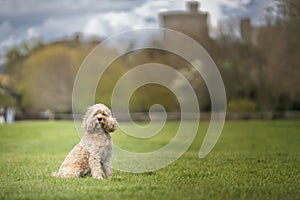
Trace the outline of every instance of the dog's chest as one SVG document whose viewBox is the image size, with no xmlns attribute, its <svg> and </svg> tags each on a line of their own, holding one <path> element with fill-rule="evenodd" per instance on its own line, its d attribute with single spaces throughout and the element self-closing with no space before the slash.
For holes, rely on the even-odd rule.
<svg viewBox="0 0 300 200">
<path fill-rule="evenodd" d="M 105 146 L 102 152 L 101 159 L 103 161 L 107 160 L 108 158 L 112 156 L 113 146 L 113 145 L 111 142 Z"/>
<path fill-rule="evenodd" d="M 101 157 L 106 157 L 110 155 L 113 148 L 112 142 L 110 137 L 102 136 L 104 135 L 94 134 L 89 134 L 91 135 L 87 135 L 82 138 L 82 141 L 85 146 L 89 151 L 91 154 L 98 155 Z"/>
</svg>

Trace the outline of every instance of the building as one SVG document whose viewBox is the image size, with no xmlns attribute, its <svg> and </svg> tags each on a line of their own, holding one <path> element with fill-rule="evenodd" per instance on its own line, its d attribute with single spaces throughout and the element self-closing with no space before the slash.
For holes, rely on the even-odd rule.
<svg viewBox="0 0 300 200">
<path fill-rule="evenodd" d="M 252 43 L 253 41 L 253 27 L 252 29 L 250 18 L 245 18 L 240 21 L 240 27 L 241 41 L 244 43 Z"/>
<path fill-rule="evenodd" d="M 195 1 L 189 1 L 191 2 L 187 2 L 187 10 L 185 11 L 169 11 L 160 13 L 159 16 L 160 27 L 175 30 L 183 33 L 189 36 L 200 43 L 201 44 L 205 46 L 209 44 L 210 41 L 209 32 L 207 21 L 208 17 L 208 13 L 200 11 L 199 9 L 200 5 L 199 2 Z"/>
</svg>

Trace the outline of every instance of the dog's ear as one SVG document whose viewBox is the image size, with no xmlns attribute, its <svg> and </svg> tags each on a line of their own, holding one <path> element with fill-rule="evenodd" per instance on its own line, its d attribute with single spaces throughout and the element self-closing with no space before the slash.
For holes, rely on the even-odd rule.
<svg viewBox="0 0 300 200">
<path fill-rule="evenodd" d="M 114 132 L 117 128 L 118 123 L 117 123 L 116 119 L 111 116 L 106 119 L 108 120 L 105 120 L 105 123 L 103 127 L 105 131 L 105 132 L 109 133 Z"/>
<path fill-rule="evenodd" d="M 82 128 L 87 131 L 90 132 L 94 131 L 93 130 L 92 119 L 93 116 L 92 116 L 94 108 L 92 107 L 94 106 L 90 106 L 87 110 L 87 111 L 84 116 L 83 119 Z"/>
</svg>

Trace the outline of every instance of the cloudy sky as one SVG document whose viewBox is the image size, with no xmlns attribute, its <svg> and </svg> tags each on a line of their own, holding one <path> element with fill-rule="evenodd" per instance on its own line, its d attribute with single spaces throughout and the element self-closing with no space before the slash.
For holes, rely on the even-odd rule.
<svg viewBox="0 0 300 200">
<path fill-rule="evenodd" d="M 158 13 L 162 11 L 173 10 L 184 10 L 186 0 L 62 0 L 53 0 L 49 1 L 37 0 L 0 0 L 0 64 L 5 51 L 12 46 L 30 38 L 42 38 L 45 42 L 72 35 L 75 32 L 81 32 L 87 35 L 95 35 L 103 38 L 108 37 L 123 31 L 138 28 L 158 26 Z M 254 23 L 258 24 L 263 22 L 265 11 L 265 7 L 269 4 L 271 0 L 199 0 L 201 4 L 201 10 L 206 11 L 210 13 L 210 21 L 215 27 L 219 20 L 236 16 L 241 17 L 251 17 Z"/>
</svg>

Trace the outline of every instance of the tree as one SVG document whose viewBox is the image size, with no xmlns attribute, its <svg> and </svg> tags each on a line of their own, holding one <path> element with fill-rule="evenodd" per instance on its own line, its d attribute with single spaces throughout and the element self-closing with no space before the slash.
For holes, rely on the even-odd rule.
<svg viewBox="0 0 300 200">
<path fill-rule="evenodd" d="M 270 23 L 266 26 L 260 29 L 257 34 L 257 43 L 265 59 L 264 74 L 264 78 L 267 86 L 272 97 L 272 101 L 270 103 L 275 110 L 299 109 L 300 95 L 300 85 L 299 87 L 300 71 L 299 59 L 300 51 L 300 23 L 299 19 L 300 13 L 300 2 L 293 0 L 281 1 L 277 1 L 276 7 L 268 8 L 269 13 L 268 18 Z"/>
<path fill-rule="evenodd" d="M 76 72 L 72 65 L 70 53 L 71 50 L 63 46 L 50 46 L 30 55 L 30 57 L 24 61 L 22 73 L 22 78 L 18 84 L 18 88 L 22 93 L 24 98 L 23 105 L 27 108 L 27 112 L 35 113 L 36 112 L 45 109 L 50 109 L 56 112 L 65 112 L 71 110 L 71 96 L 74 77 Z"/>
</svg>

